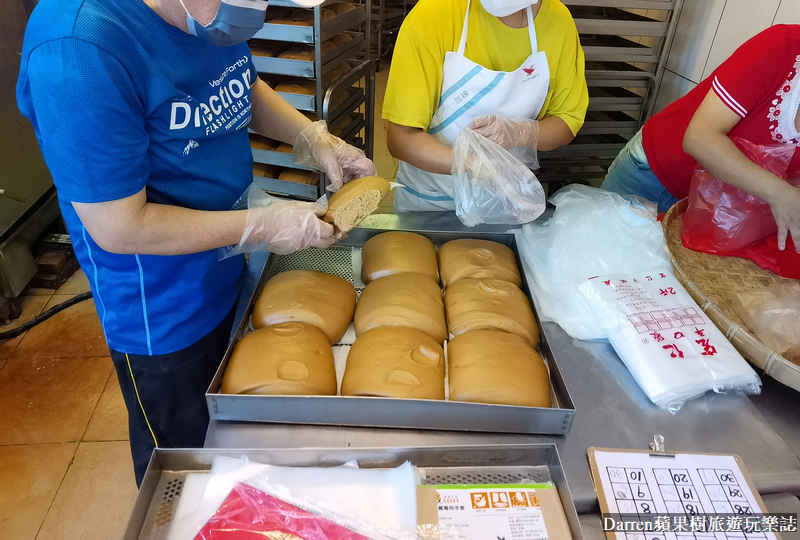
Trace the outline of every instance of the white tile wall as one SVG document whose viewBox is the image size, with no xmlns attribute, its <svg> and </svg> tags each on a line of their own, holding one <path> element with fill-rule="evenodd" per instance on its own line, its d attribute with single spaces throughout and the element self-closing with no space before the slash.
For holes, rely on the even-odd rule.
<svg viewBox="0 0 800 540">
<path fill-rule="evenodd" d="M 685 0 L 666 67 L 673 72 L 698 83 L 701 81 L 703 72 L 726 4 L 726 0 Z"/>
<path fill-rule="evenodd" d="M 781 0 L 759 0 L 755 2 L 751 0 L 726 0 L 726 4 L 703 74 L 703 78 L 707 77 L 741 45 L 750 38 L 772 25 L 777 13 Z M 794 3 L 798 0 L 790 0 Z"/>
<path fill-rule="evenodd" d="M 775 18 L 772 24 L 800 24 L 800 0 L 781 0 L 781 2 Z"/>
<path fill-rule="evenodd" d="M 693 89 L 697 84 L 690 80 L 680 76 L 669 70 L 665 70 L 662 82 L 656 101 L 654 113 L 660 112 L 667 106 Z"/>
</svg>

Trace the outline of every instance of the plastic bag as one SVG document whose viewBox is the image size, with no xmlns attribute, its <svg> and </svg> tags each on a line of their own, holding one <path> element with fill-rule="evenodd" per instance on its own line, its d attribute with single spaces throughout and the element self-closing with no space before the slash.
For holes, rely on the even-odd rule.
<svg viewBox="0 0 800 540">
<path fill-rule="evenodd" d="M 760 394 L 760 379 L 755 372 L 691 298 L 666 266 L 636 273 L 599 276 L 586 281 L 579 288 L 598 322 L 605 328 L 610 342 L 647 396 L 656 405 L 674 413 L 687 401 L 700 396 L 711 390 L 720 393 Z"/>
<path fill-rule="evenodd" d="M 655 204 L 632 197 L 625 197 L 601 189 L 572 184 L 560 190 L 549 200 L 557 206 L 553 217 L 544 226 L 537 223 L 526 225 L 517 236 L 521 259 L 527 272 L 540 316 L 558 323 L 571 337 L 585 340 L 606 338 L 606 332 L 596 321 L 577 291 L 577 287 L 591 277 L 603 274 L 635 272 L 656 266 L 668 266 L 669 262 L 661 224 L 657 222 Z"/>
<path fill-rule="evenodd" d="M 692 178 L 688 207 L 684 217 L 682 239 L 685 247 L 706 253 L 730 255 L 748 246 L 758 243 L 777 232 L 777 225 L 768 204 L 758 197 L 718 179 L 702 168 L 698 168 Z M 768 147 L 760 146 L 739 137 L 732 140 L 746 157 L 761 167 L 786 181 L 787 170 L 795 152 L 795 145 L 783 144 Z M 800 181 L 794 180 L 793 185 L 800 186 Z"/>
<path fill-rule="evenodd" d="M 457 137 L 453 147 L 454 200 L 457 217 L 469 228 L 482 223 L 493 224 L 523 224 L 533 221 L 543 213 L 546 206 L 544 190 L 534 174 L 521 162 L 505 149 L 466 127 Z"/>
<path fill-rule="evenodd" d="M 449 526 L 417 526 L 416 472 L 409 462 L 393 469 L 360 469 L 355 461 L 336 467 L 285 467 L 253 463 L 246 458 L 238 459 L 219 456 L 214 458 L 211 470 L 200 485 L 203 493 L 198 496 L 182 493 L 169 533 L 169 540 L 190 540 L 210 522 L 215 527 L 223 528 L 225 515 L 219 511 L 227 503 L 236 486 L 246 485 L 260 492 L 257 496 L 264 502 L 265 519 L 278 519 L 292 517 L 304 512 L 345 528 L 353 533 L 375 540 L 457 540 L 461 538 L 460 533 Z M 254 503 L 246 494 L 234 496 L 231 503 L 236 508 L 254 515 Z M 228 531 L 249 532 L 250 522 L 245 519 L 239 523 L 228 522 Z M 312 524 L 311 517 L 301 517 L 301 523 Z M 184 506 L 183 499 L 188 496 L 192 504 Z M 209 536 L 208 539 L 240 537 Z M 301 536 L 305 538 L 328 538 L 324 536 Z"/>
<path fill-rule="evenodd" d="M 217 511 L 196 536 L 194 540 L 255 540 L 265 538 L 301 538 L 305 540 L 370 540 L 365 536 L 354 532 L 325 518 L 303 510 L 246 484 L 238 483 L 233 489 Z"/>
<path fill-rule="evenodd" d="M 732 304 L 735 312 L 762 343 L 788 360 L 800 366 L 800 283 L 789 282 L 777 284 L 758 290 L 739 293 L 733 300 Z"/>
</svg>

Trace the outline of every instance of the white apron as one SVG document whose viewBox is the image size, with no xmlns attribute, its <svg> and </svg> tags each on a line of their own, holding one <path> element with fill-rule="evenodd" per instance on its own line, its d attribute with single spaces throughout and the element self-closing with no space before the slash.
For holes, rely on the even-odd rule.
<svg viewBox="0 0 800 540">
<path fill-rule="evenodd" d="M 537 119 L 549 91 L 550 70 L 545 52 L 538 50 L 536 34 L 531 7 L 527 8 L 528 26 L 532 53 L 516 71 L 502 72 L 490 70 L 464 57 L 468 31 L 469 1 L 458 51 L 448 51 L 444 58 L 442 92 L 439 105 L 432 118 L 428 132 L 445 145 L 452 147 L 457 135 L 477 117 L 493 114 L 507 119 Z M 453 191 L 453 177 L 424 171 L 404 162 L 400 162 L 396 181 L 406 187 L 395 191 L 394 207 L 397 212 L 454 210 Z"/>
</svg>

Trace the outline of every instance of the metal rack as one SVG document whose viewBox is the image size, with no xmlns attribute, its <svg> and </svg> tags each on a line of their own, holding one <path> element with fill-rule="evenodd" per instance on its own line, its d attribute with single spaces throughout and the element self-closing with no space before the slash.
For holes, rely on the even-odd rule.
<svg viewBox="0 0 800 540">
<path fill-rule="evenodd" d="M 562 0 L 572 13 L 586 57 L 586 78 L 589 91 L 589 105 L 584 126 L 573 142 L 556 150 L 540 154 L 541 169 L 536 176 L 552 190 L 562 183 L 595 181 L 604 179 L 608 167 L 630 138 L 638 131 L 653 112 L 656 92 L 661 83 L 669 50 L 673 39 L 683 0 Z"/>
<path fill-rule="evenodd" d="M 400 26 L 410 11 L 416 4 L 418 0 L 375 0 L 372 5 L 373 18 L 372 23 L 371 58 L 375 59 L 378 66 L 383 60 L 389 61 Z"/>
<path fill-rule="evenodd" d="M 289 0 L 272 0 L 266 12 L 266 23 L 250 42 L 254 66 L 259 74 L 288 102 L 313 120 L 325 119 L 332 133 L 361 148 L 371 157 L 373 133 L 374 69 L 366 59 L 370 40 L 371 0 L 327 1 L 315 8 L 301 9 Z M 325 174 L 313 172 L 292 162 L 291 147 L 251 133 L 254 163 L 254 182 L 265 191 L 307 200 L 315 200 L 323 193 L 326 182 Z M 305 175 L 291 180 L 278 178 L 287 172 Z"/>
</svg>

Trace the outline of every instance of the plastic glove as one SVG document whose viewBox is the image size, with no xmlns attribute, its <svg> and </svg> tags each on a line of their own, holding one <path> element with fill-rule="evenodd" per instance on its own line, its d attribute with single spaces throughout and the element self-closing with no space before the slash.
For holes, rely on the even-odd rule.
<svg viewBox="0 0 800 540">
<path fill-rule="evenodd" d="M 376 175 L 377 171 L 373 162 L 367 158 L 363 151 L 346 143 L 341 139 L 329 133 L 325 121 L 316 121 L 298 135 L 293 148 L 293 161 L 297 164 L 319 170 L 327 174 L 330 183 L 327 189 L 334 192 L 339 190 L 345 183 L 357 178 Z"/>
<path fill-rule="evenodd" d="M 326 248 L 340 238 L 335 233 L 333 225 L 318 219 L 327 212 L 327 201 L 325 197 L 316 202 L 307 202 L 278 199 L 253 186 L 248 192 L 248 208 L 245 231 L 238 245 L 225 256 L 258 250 L 264 250 L 281 255 L 311 247 Z"/>
<path fill-rule="evenodd" d="M 531 169 L 538 169 L 538 158 L 537 149 L 539 134 L 539 125 L 537 120 L 512 121 L 495 115 L 489 115 L 475 118 L 468 127 L 478 134 L 506 149 Z"/>
</svg>

